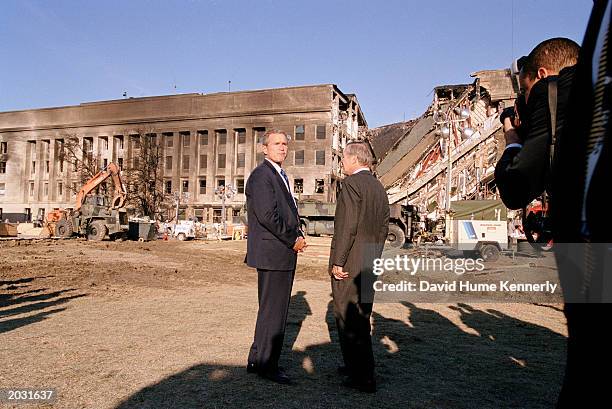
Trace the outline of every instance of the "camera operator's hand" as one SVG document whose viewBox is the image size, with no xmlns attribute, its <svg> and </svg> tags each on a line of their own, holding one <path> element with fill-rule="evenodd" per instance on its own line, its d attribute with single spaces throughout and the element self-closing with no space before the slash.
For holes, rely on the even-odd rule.
<svg viewBox="0 0 612 409">
<path fill-rule="evenodd" d="M 504 123 L 503 127 L 504 131 L 504 136 L 506 141 L 506 145 L 514 143 L 522 144 L 523 141 L 513 124 L 511 118 L 508 117 L 504 119 Z"/>
</svg>

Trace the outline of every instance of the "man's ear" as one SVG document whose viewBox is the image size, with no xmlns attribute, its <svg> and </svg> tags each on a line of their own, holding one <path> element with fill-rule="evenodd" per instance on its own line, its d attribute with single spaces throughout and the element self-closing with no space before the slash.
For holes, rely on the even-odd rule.
<svg viewBox="0 0 612 409">
<path fill-rule="evenodd" d="M 537 73 L 537 77 L 538 79 L 542 79 L 547 77 L 552 74 L 544 67 L 539 67 Z"/>
</svg>

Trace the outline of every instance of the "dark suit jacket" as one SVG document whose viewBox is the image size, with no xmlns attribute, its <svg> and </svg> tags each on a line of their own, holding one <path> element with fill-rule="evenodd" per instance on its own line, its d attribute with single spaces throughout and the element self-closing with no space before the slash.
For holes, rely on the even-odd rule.
<svg viewBox="0 0 612 409">
<path fill-rule="evenodd" d="M 581 49 L 569 103 L 566 124 L 560 137 L 553 169 L 553 188 L 555 192 L 551 202 L 551 210 L 554 228 L 553 232 L 555 243 L 575 243 L 581 241 L 581 217 L 587 162 L 587 142 L 590 132 L 594 109 L 594 88 L 592 79 L 593 59 L 597 38 L 608 1 L 597 0 L 594 4 Z M 612 164 L 610 140 L 610 126 L 608 122 L 602 151 L 593 174 L 587 197 L 586 212 L 592 242 L 610 243 L 612 234 L 612 220 L 609 215 L 609 188 L 612 176 Z M 604 92 L 604 109 L 610 109 L 611 85 L 609 83 Z M 612 76 L 612 63 L 610 59 L 612 52 L 608 48 L 607 57 L 607 76 Z"/>
<path fill-rule="evenodd" d="M 298 213 L 292 196 L 287 189 L 280 175 L 268 161 L 264 160 L 249 176 L 246 187 L 248 223 L 247 255 L 245 261 L 248 266 L 260 269 L 273 270 L 294 270 L 298 255 L 292 250 L 297 238 L 300 234 Z"/>
<path fill-rule="evenodd" d="M 348 271 L 351 277 L 372 270 L 373 259 L 380 257 L 388 233 L 389 211 L 388 198 L 382 185 L 371 172 L 364 171 L 345 177 L 337 202 L 334 223 L 334 234 L 331 245 L 330 264 L 330 272 L 333 265 L 343 266 L 343 270 Z"/>
<path fill-rule="evenodd" d="M 502 200 L 509 209 L 518 209 L 524 207 L 546 190 L 551 194 L 550 181 L 550 161 L 549 150 L 552 135 L 551 128 L 551 121 L 548 97 L 548 79 L 544 79 L 537 82 L 531 90 L 526 111 L 527 118 L 521 118 L 522 122 L 521 127 L 527 130 L 522 148 L 514 147 L 505 149 L 495 168 L 495 181 Z M 564 124 L 569 96 L 576 67 L 569 67 L 562 70 L 559 76 L 550 77 L 557 80 L 557 142 Z"/>
</svg>

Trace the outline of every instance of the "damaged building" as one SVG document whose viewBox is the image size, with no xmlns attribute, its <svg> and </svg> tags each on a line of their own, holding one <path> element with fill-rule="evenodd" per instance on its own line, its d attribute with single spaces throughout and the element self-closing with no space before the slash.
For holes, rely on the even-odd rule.
<svg viewBox="0 0 612 409">
<path fill-rule="evenodd" d="M 439 220 L 450 210 L 450 201 L 477 199 L 498 199 L 494 176 L 494 168 L 505 147 L 502 126 L 498 118 L 503 108 L 513 105 L 518 91 L 517 81 L 509 69 L 479 71 L 473 74 L 474 80 L 471 84 L 437 86 L 434 90 L 432 103 L 420 118 L 370 131 L 370 137 L 380 157 L 377 172 L 388 193 L 390 203 L 414 205 L 422 219 Z"/>
<path fill-rule="evenodd" d="M 288 157 L 284 165 L 294 195 L 299 199 L 309 198 L 325 202 L 335 202 L 341 172 L 340 163 L 341 152 L 347 141 L 365 133 L 367 123 L 354 94 L 345 94 L 332 84 L 213 94 L 189 94 L 136 98 L 86 103 L 80 105 L 0 113 L 0 220 L 29 221 L 57 208 L 72 208 L 80 184 L 77 172 L 63 162 L 61 152 L 67 137 L 76 137 L 83 152 L 97 160 L 100 168 L 113 161 L 122 168 L 129 167 L 137 160 L 142 135 L 150 137 L 163 153 L 163 189 L 169 197 L 181 195 L 183 217 L 194 216 L 205 222 L 221 222 L 221 200 L 214 194 L 217 187 L 232 184 L 238 192 L 227 204 L 227 220 L 240 211 L 245 201 L 245 183 L 252 169 L 263 160 L 261 145 L 257 143 L 266 130 L 281 129 L 291 135 Z"/>
</svg>

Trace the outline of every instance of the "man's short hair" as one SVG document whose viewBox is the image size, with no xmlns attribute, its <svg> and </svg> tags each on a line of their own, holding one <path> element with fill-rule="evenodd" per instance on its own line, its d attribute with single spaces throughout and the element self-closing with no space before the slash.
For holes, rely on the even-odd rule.
<svg viewBox="0 0 612 409">
<path fill-rule="evenodd" d="M 528 61 L 523 65 L 523 71 L 532 78 L 535 78 L 539 68 L 545 68 L 550 71 L 557 73 L 564 68 L 575 65 L 577 63 L 580 47 L 577 43 L 570 39 L 559 37 L 546 40 L 537 45 L 530 53 L 528 57 Z"/>
<path fill-rule="evenodd" d="M 261 139 L 260 143 L 263 145 L 267 146 L 269 141 L 269 136 L 273 134 L 280 134 L 284 135 L 287 140 L 289 140 L 288 134 L 284 131 L 279 129 L 273 129 L 266 131 Z"/>
<path fill-rule="evenodd" d="M 374 159 L 367 143 L 360 141 L 353 142 L 348 142 L 344 151 L 344 155 L 356 156 L 357 160 L 361 165 L 370 167 L 373 163 Z"/>
</svg>

